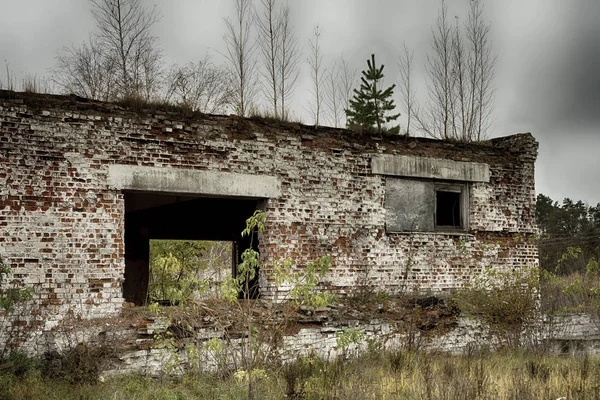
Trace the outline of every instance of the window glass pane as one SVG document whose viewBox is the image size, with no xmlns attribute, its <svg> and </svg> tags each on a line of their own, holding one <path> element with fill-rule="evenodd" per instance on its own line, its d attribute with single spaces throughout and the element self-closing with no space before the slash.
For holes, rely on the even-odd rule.
<svg viewBox="0 0 600 400">
<path fill-rule="evenodd" d="M 386 195 L 385 199 L 386 219 L 386 232 L 405 232 L 418 231 L 425 232 L 434 230 L 434 209 L 435 207 L 434 186 L 433 182 L 429 182 L 388 177 L 386 180 Z"/>
</svg>

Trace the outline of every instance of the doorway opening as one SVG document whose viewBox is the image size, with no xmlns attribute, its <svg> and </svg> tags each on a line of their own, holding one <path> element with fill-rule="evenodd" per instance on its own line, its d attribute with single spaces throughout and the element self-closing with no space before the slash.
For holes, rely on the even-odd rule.
<svg viewBox="0 0 600 400">
<path fill-rule="evenodd" d="M 263 207 L 265 199 L 225 198 L 174 195 L 140 192 L 125 192 L 125 280 L 123 284 L 123 294 L 126 301 L 139 305 L 145 305 L 150 300 L 168 302 L 177 301 L 177 296 L 167 290 L 161 290 L 156 287 L 156 276 L 151 282 L 151 249 L 157 257 L 162 255 L 163 271 L 168 270 L 172 273 L 181 266 L 181 260 L 167 257 L 169 253 L 191 246 L 187 253 L 194 253 L 194 260 L 187 264 L 187 268 L 180 269 L 179 272 L 192 271 L 185 284 L 197 285 L 197 288 L 186 288 L 192 295 L 202 297 L 202 280 L 211 280 L 199 273 L 194 275 L 194 262 L 199 261 L 198 256 L 214 243 L 220 243 L 223 248 L 228 250 L 231 263 L 229 274 L 235 274 L 237 266 L 241 260 L 241 252 L 250 245 L 250 238 L 240 236 L 246 221 L 256 210 Z M 249 284 L 251 297 L 258 297 L 258 273 L 255 279 Z M 156 258 L 154 264 L 157 269 L 156 273 L 160 273 L 160 267 Z M 258 252 L 258 242 L 254 239 L 253 247 Z"/>
</svg>

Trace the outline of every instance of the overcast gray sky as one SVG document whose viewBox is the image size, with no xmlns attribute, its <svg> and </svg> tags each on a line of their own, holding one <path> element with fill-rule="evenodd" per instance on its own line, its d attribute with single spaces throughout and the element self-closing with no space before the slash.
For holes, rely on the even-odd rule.
<svg viewBox="0 0 600 400">
<path fill-rule="evenodd" d="M 487 0 L 485 12 L 492 25 L 494 50 L 497 55 L 495 116 L 492 137 L 530 131 L 540 143 L 540 153 L 536 167 L 536 192 L 546 194 L 557 200 L 567 197 L 584 200 L 592 204 L 600 202 L 600 158 L 596 153 L 600 148 L 600 0 Z M 387 82 L 392 83 L 399 77 L 396 62 L 403 41 L 415 50 L 416 78 L 421 94 L 425 87 L 423 65 L 430 47 L 431 29 L 440 5 L 439 0 L 290 0 L 293 23 L 306 53 L 312 29 L 317 23 L 322 29 L 321 43 L 326 63 L 332 63 L 342 55 L 359 71 L 363 69 L 371 53 L 376 53 L 378 62 L 384 63 Z M 95 27 L 87 0 L 0 0 L 0 60 L 7 60 L 12 71 L 18 76 L 34 74 L 40 77 L 47 76 L 58 50 L 63 46 L 82 42 Z M 167 62 L 196 61 L 211 52 L 215 61 L 220 61 L 217 50 L 223 49 L 224 18 L 232 14 L 233 0 L 143 0 L 150 6 L 157 4 L 163 16 L 154 29 Z M 310 123 L 306 110 L 309 82 L 308 66 L 304 62 L 292 104 L 298 118 Z M 469 0 L 448 0 L 450 15 L 465 17 Z"/>
</svg>

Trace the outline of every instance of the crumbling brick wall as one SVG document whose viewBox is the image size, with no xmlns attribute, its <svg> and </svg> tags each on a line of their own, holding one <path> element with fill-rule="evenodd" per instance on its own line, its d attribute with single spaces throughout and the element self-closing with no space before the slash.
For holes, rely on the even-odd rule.
<svg viewBox="0 0 600 400">
<path fill-rule="evenodd" d="M 329 291 L 348 294 L 360 290 L 398 292 L 415 290 L 438 292 L 457 287 L 485 267 L 513 268 L 536 267 L 534 168 L 538 145 L 530 134 L 521 134 L 477 144 L 463 144 L 416 138 L 359 135 L 342 129 L 308 127 L 297 124 L 219 116 L 186 115 L 180 111 L 134 108 L 67 97 L 0 92 L 0 253 L 16 277 L 35 287 L 36 300 L 46 309 L 45 327 L 52 327 L 67 310 L 75 308 L 86 318 L 117 314 L 123 301 L 122 290 L 124 267 L 124 194 L 110 183 L 109 166 L 124 165 L 273 177 L 280 183 L 280 195 L 267 201 L 267 232 L 260 237 L 261 260 L 265 266 L 261 272 L 261 293 L 268 298 L 277 294 L 267 266 L 290 256 L 298 268 L 320 255 L 331 255 L 334 266 L 324 284 Z M 386 232 L 386 176 L 372 172 L 372 157 L 383 154 L 412 156 L 475 163 L 489 167 L 489 181 L 468 183 L 468 228 L 461 232 Z"/>
</svg>

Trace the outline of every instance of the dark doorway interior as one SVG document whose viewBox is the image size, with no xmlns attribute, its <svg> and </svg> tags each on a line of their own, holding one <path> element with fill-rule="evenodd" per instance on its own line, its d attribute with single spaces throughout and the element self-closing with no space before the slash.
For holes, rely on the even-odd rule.
<svg viewBox="0 0 600 400">
<path fill-rule="evenodd" d="M 240 237 L 246 221 L 260 205 L 261 199 L 243 199 L 199 197 L 130 192 L 125 194 L 125 280 L 123 284 L 123 292 L 125 300 L 140 305 L 145 304 L 147 299 L 149 272 L 149 249 L 150 239 L 212 240 L 233 242 L 233 260 L 237 261 L 232 267 L 232 274 L 238 262 L 239 264 L 241 252 L 251 244 L 248 237 Z M 258 296 L 258 278 L 250 283 L 252 296 Z M 258 242 L 254 240 L 253 246 L 258 252 Z"/>
</svg>

